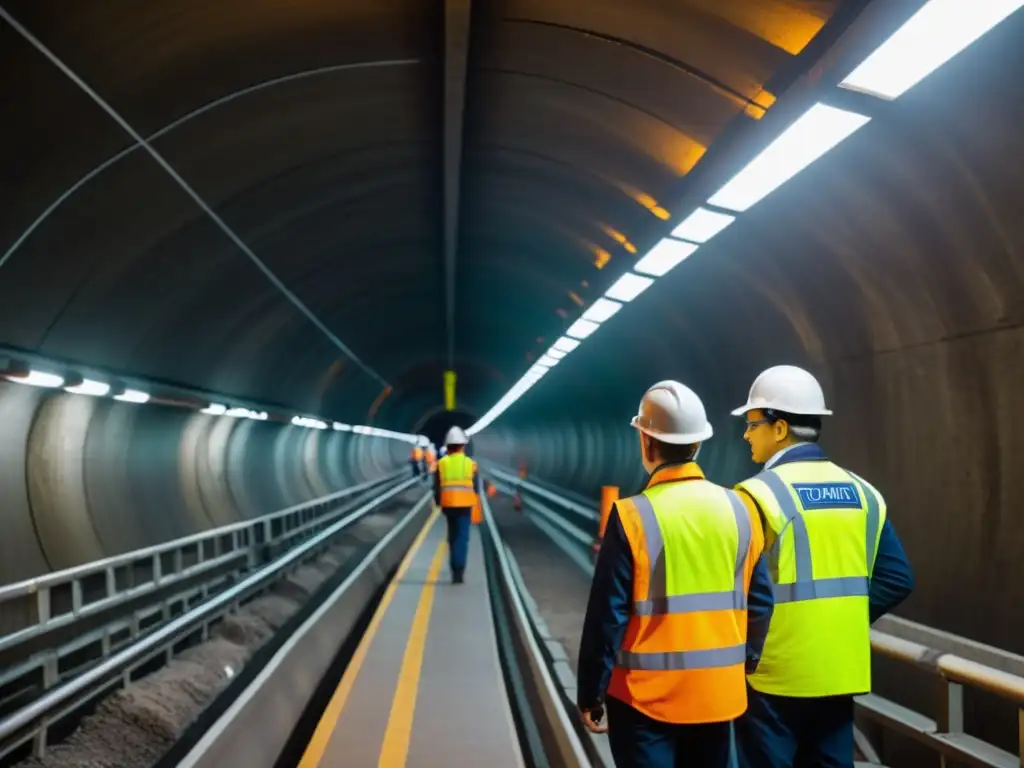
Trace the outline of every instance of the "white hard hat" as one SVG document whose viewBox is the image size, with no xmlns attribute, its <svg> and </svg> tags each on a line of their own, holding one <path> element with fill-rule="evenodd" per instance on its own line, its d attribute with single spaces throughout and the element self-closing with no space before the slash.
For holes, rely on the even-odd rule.
<svg viewBox="0 0 1024 768">
<path fill-rule="evenodd" d="M 781 365 L 766 369 L 757 377 L 751 386 L 746 404 L 732 411 L 732 415 L 741 416 L 753 409 L 771 409 L 797 415 L 808 415 L 819 416 L 832 415 L 832 411 L 826 408 L 825 400 L 822 388 L 814 376 L 802 368 L 786 365 Z"/>
<path fill-rule="evenodd" d="M 705 408 L 699 397 L 690 389 L 677 381 L 667 380 L 656 383 L 650 387 L 642 398 L 637 415 L 631 421 L 632 426 L 647 435 L 665 443 L 686 445 L 700 442 L 712 437 L 713 429 L 707 418 Z"/>
<path fill-rule="evenodd" d="M 468 442 L 468 438 L 462 428 L 454 426 L 448 430 L 445 440 L 445 445 L 466 445 Z"/>
</svg>

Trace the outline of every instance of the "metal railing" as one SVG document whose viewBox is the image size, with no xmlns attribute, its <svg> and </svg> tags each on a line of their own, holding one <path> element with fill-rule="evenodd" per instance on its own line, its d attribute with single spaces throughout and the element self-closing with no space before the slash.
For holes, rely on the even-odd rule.
<svg viewBox="0 0 1024 768">
<path fill-rule="evenodd" d="M 109 584 L 111 570 L 142 560 L 153 564 L 153 572 L 137 594 L 153 594 L 172 578 L 181 583 L 194 568 L 233 557 L 238 561 L 230 583 L 217 594 L 197 605 L 189 605 L 181 614 L 131 640 L 120 649 L 105 645 L 108 655 L 43 694 L 0 722 L 0 758 L 31 738 L 36 756 L 44 754 L 48 726 L 115 685 L 128 684 L 134 671 L 163 653 L 169 659 L 177 642 L 197 630 L 207 637 L 209 625 L 319 550 L 327 540 L 353 524 L 386 501 L 419 482 L 418 478 L 391 485 L 400 473 L 395 474 L 262 517 L 160 545 L 5 587 L 0 593 L 10 598 L 35 593 L 25 585 L 35 583 L 38 590 L 52 590 L 55 586 L 79 583 L 96 574 L 103 574 Z M 31 631 L 38 633 L 52 629 L 56 620 L 62 627 L 87 615 L 88 603 L 58 617 L 46 615 L 46 621 L 16 633 L 23 642 Z M 198 562 L 166 575 L 157 563 L 198 544 Z M 380 488 L 389 483 L 388 490 L 352 512 L 337 508 L 346 500 L 360 493 Z M 220 541 L 226 550 L 210 558 L 206 543 Z M 27 663 L 51 663 L 44 659 L 55 651 L 50 649 Z M 284 549 L 285 553 L 265 566 L 263 561 Z M 115 606 L 122 600 L 112 601 L 105 595 L 106 607 Z M 99 629 L 107 632 L 116 622 Z"/>
<path fill-rule="evenodd" d="M 337 664 L 340 643 L 353 642 L 360 629 L 361 615 L 374 604 L 412 543 L 419 528 L 429 518 L 432 494 L 427 492 L 373 546 L 335 589 L 321 599 L 304 620 L 289 633 L 263 665 L 255 666 L 244 687 L 233 696 L 228 691 L 223 694 L 230 699 L 219 716 L 198 728 L 176 754 L 166 753 L 159 763 L 177 768 L 223 768 L 227 766 L 245 766 L 249 768 L 282 764 L 289 743 L 307 715 L 306 707 Z"/>
<path fill-rule="evenodd" d="M 540 711 L 532 714 L 544 716 L 535 718 L 544 731 L 539 736 L 545 744 L 550 764 L 568 768 L 581 768 L 592 765 L 590 759 L 565 708 L 561 692 L 535 637 L 532 625 L 486 496 L 481 498 L 490 553 L 495 559 L 495 570 L 499 578 L 499 586 L 507 602 L 510 625 L 516 640 L 523 652 L 524 663 L 523 677 L 527 678 Z"/>
<path fill-rule="evenodd" d="M 944 768 L 948 763 L 990 768 L 1024 768 L 1024 658 L 994 649 L 905 620 L 892 618 L 882 618 L 876 624 L 887 631 L 872 627 L 871 638 L 873 654 L 916 667 L 935 677 L 940 684 L 933 718 L 873 693 L 857 697 L 858 713 L 886 729 L 898 732 L 935 752 Z M 562 533 L 570 533 L 555 542 L 563 547 L 577 545 L 586 538 L 596 539 L 597 507 L 584 511 L 577 501 L 562 497 L 550 489 L 519 478 L 514 472 L 491 465 L 488 471 L 498 480 L 498 488 L 519 491 L 528 509 L 532 507 L 550 524 L 551 506 L 572 513 L 561 519 Z M 1014 754 L 964 732 L 964 687 L 986 692 L 1015 705 L 1018 713 L 1018 753 Z M 998 657 L 1007 661 L 1019 674 L 968 658 L 961 654 L 981 655 L 988 660 Z M 881 764 L 875 751 L 858 733 L 858 745 L 870 763 Z M 893 633 L 936 638 L 937 642 L 928 645 Z M 589 531 L 580 525 L 581 518 L 592 521 Z M 956 648 L 959 653 L 934 647 L 941 644 Z M 575 535 L 565 529 L 569 526 L 576 528 Z M 939 634 L 946 640 L 938 643 Z M 552 529 L 540 526 L 550 534 Z"/>
<path fill-rule="evenodd" d="M 0 651 L 4 651 L 32 635 L 70 623 L 205 570 L 209 570 L 226 561 L 240 550 L 245 550 L 252 561 L 256 554 L 256 546 L 308 530 L 324 514 L 349 497 L 398 478 L 401 473 L 396 473 L 260 517 L 202 532 L 167 542 L 43 575 L 0 587 L 0 613 L 7 621 L 10 616 L 25 616 L 24 626 L 0 633 Z"/>
</svg>

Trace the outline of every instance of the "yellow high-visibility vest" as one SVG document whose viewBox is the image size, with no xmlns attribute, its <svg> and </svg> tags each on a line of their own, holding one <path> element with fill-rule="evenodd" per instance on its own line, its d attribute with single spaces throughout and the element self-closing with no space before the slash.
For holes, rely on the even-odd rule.
<svg viewBox="0 0 1024 768">
<path fill-rule="evenodd" d="M 471 508 L 477 503 L 477 497 L 473 486 L 473 482 L 476 470 L 476 463 L 463 453 L 457 453 L 444 456 L 438 462 L 438 470 L 440 474 L 441 490 L 441 508 Z"/>
<path fill-rule="evenodd" d="M 765 647 L 756 672 L 747 679 L 755 690 L 770 694 L 797 697 L 818 697 L 869 692 L 871 687 L 871 660 L 868 586 L 887 509 L 882 495 L 867 482 L 829 461 L 793 461 L 762 472 L 736 486 L 752 496 L 765 515 L 768 562 L 774 589 L 775 606 Z"/>
</svg>

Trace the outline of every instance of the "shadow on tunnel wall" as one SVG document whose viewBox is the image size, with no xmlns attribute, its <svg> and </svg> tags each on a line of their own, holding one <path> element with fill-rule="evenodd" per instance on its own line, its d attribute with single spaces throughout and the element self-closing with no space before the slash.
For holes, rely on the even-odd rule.
<svg viewBox="0 0 1024 768">
<path fill-rule="evenodd" d="M 5 426 L 0 450 L 0 583 L 7 583 L 129 551 L 292 506 L 394 471 L 407 459 L 407 444 L 395 441 L 244 419 L 211 416 L 153 404 L 140 406 L 0 382 L 0 422 Z"/>
</svg>

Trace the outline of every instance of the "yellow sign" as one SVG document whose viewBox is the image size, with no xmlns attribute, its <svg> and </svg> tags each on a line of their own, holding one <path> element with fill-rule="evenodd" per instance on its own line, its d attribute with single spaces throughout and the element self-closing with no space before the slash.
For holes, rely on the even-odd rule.
<svg viewBox="0 0 1024 768">
<path fill-rule="evenodd" d="M 445 370 L 444 376 L 445 409 L 452 412 L 456 406 L 455 394 L 456 378 L 456 373 L 452 370 Z"/>
</svg>

